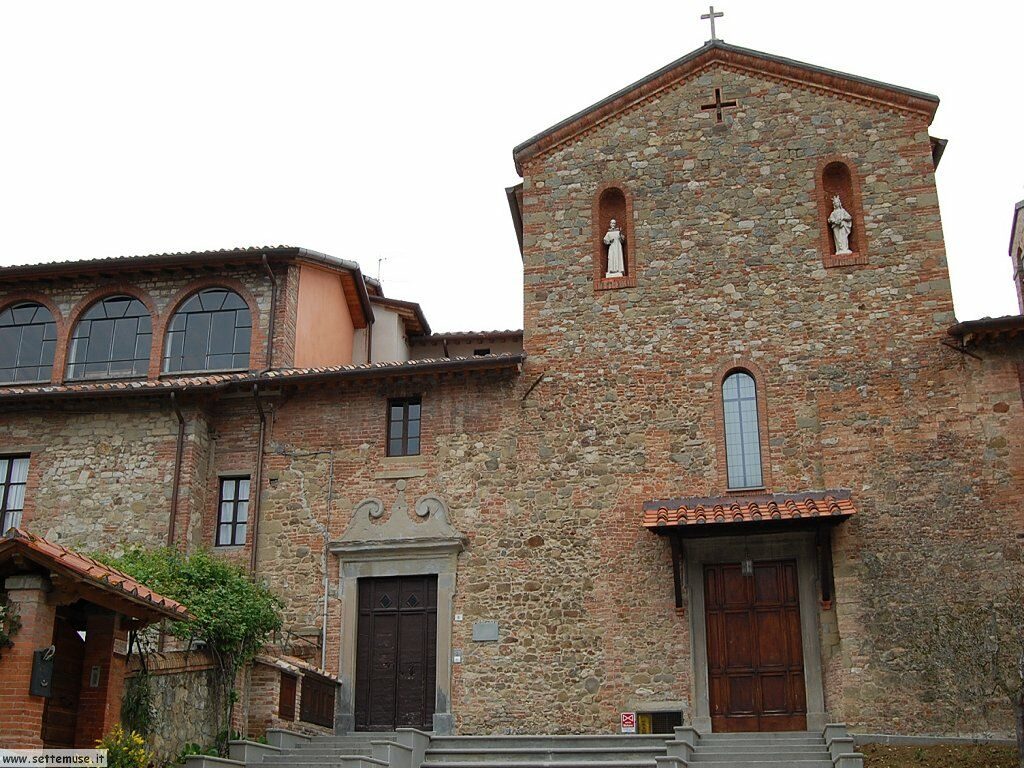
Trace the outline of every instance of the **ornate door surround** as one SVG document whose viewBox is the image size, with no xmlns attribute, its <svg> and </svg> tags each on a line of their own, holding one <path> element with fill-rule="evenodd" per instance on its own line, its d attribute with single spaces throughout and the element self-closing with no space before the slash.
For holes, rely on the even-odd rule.
<svg viewBox="0 0 1024 768">
<path fill-rule="evenodd" d="M 340 558 L 339 595 L 343 603 L 339 667 L 341 686 L 335 717 L 335 729 L 339 734 L 355 731 L 356 677 L 359 579 L 390 577 L 435 575 L 437 579 L 437 624 L 433 732 L 438 735 L 451 735 L 454 731 L 454 717 L 451 706 L 452 649 L 452 623 L 458 554 L 464 549 L 467 539 L 449 524 L 447 504 L 436 495 L 421 496 L 411 511 L 405 497 L 405 480 L 397 482 L 398 496 L 386 521 L 383 502 L 375 498 L 367 499 L 356 505 L 352 520 L 341 540 L 329 543 L 329 551 Z"/>
</svg>

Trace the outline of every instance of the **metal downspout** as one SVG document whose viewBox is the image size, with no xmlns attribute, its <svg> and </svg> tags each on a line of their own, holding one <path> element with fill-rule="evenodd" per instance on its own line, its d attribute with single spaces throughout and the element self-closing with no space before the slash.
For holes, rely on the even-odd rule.
<svg viewBox="0 0 1024 768">
<path fill-rule="evenodd" d="M 176 520 L 180 489 L 180 476 L 183 459 L 185 427 L 185 422 L 179 406 L 176 392 L 172 391 L 170 395 L 171 406 L 177 418 L 178 425 L 175 460 L 173 473 L 169 520 L 167 538 L 167 547 L 174 547 L 176 535 Z"/>
<path fill-rule="evenodd" d="M 328 627 L 329 591 L 329 547 L 331 514 L 333 503 L 334 451 L 332 447 L 329 456 L 329 473 L 327 497 L 327 506 L 324 539 L 323 562 L 324 566 L 323 585 L 323 607 L 321 647 L 321 669 L 326 671 L 326 647 Z"/>
<path fill-rule="evenodd" d="M 259 422 L 258 439 L 253 486 L 252 513 L 252 544 L 250 558 L 250 573 L 255 574 L 256 570 L 258 551 L 261 497 L 262 471 L 264 456 L 264 446 L 266 426 L 266 413 L 259 395 L 259 385 L 254 382 L 252 390 L 259 416 Z"/>
<path fill-rule="evenodd" d="M 276 310 L 278 287 L 278 283 L 269 264 L 266 254 L 263 254 L 262 261 L 263 266 L 270 280 L 272 287 L 267 339 L 265 355 L 265 361 L 264 372 L 273 368 L 273 342 L 275 330 Z"/>
</svg>

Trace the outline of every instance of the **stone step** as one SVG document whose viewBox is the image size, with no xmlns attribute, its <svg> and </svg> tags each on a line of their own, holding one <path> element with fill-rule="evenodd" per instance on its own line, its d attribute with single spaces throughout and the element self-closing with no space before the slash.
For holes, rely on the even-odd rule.
<svg viewBox="0 0 1024 768">
<path fill-rule="evenodd" d="M 336 758 L 346 756 L 372 756 L 372 747 L 368 745 L 364 747 L 341 748 L 329 751 L 304 752 L 289 752 L 280 756 L 266 757 L 260 765 L 266 767 L 284 763 L 291 765 L 296 763 L 309 764 L 328 762 Z"/>
<path fill-rule="evenodd" d="M 824 742 L 820 740 L 815 741 L 809 740 L 804 741 L 794 740 L 783 742 L 770 742 L 766 743 L 750 741 L 699 743 L 696 748 L 703 751 L 742 751 L 757 750 L 812 750 L 823 751 L 827 748 Z"/>
<path fill-rule="evenodd" d="M 509 759 L 504 753 L 496 752 L 490 758 L 471 761 L 446 762 L 427 759 L 423 762 L 421 768 L 451 768 L 456 765 L 460 768 L 553 768 L 623 768 L 656 768 L 657 764 L 653 758 L 641 759 L 618 759 L 600 760 L 593 757 L 576 755 L 557 760 L 543 759 L 519 760 Z"/>
<path fill-rule="evenodd" d="M 709 750 L 699 749 L 689 758 L 691 763 L 712 763 L 733 760 L 748 761 L 752 760 L 771 761 L 797 761 L 801 760 L 830 759 L 830 755 L 824 750 L 820 748 L 811 748 L 803 750 L 783 749 L 753 749 L 744 751 L 722 750 Z"/>
<path fill-rule="evenodd" d="M 629 735 L 602 734 L 598 735 L 564 735 L 544 736 L 522 735 L 493 735 L 433 737 L 429 749 L 512 749 L 533 748 L 548 749 L 620 747 L 636 748 L 656 747 L 664 750 L 666 741 L 673 739 L 671 735 L 664 734 L 654 735 Z"/>
<path fill-rule="evenodd" d="M 598 761 L 605 765 L 608 761 L 651 760 L 657 756 L 666 754 L 665 746 L 615 746 L 607 745 L 592 747 L 521 747 L 496 749 L 486 748 L 452 748 L 436 749 L 432 747 L 427 750 L 425 759 L 430 762 L 445 763 L 451 765 L 462 765 L 466 763 L 485 762 L 498 758 L 505 762 L 547 762 L 560 764 L 565 761 L 578 761 L 583 760 Z"/>
<path fill-rule="evenodd" d="M 811 739 L 824 744 L 824 740 L 820 733 L 808 731 L 798 731 L 796 732 L 734 732 L 701 734 L 700 739 L 700 744 L 719 742 L 741 741 L 774 742 Z"/>
</svg>

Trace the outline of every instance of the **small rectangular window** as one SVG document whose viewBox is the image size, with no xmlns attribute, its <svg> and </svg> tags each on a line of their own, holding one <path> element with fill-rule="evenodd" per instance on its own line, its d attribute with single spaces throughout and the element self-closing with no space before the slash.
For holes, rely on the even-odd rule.
<svg viewBox="0 0 1024 768">
<path fill-rule="evenodd" d="M 0 456 L 0 533 L 21 525 L 29 465 L 29 458 L 26 454 L 21 456 Z"/>
<path fill-rule="evenodd" d="M 420 455 L 420 429 L 421 401 L 419 397 L 412 398 L 392 399 L 388 401 L 387 450 L 387 456 L 405 456 Z"/>
<path fill-rule="evenodd" d="M 243 546 L 246 541 L 250 484 L 250 476 L 221 477 L 220 485 L 217 530 L 215 542 L 217 546 Z"/>
<path fill-rule="evenodd" d="M 474 356 L 487 356 L 491 354 L 490 348 L 478 348 L 473 351 Z"/>
</svg>

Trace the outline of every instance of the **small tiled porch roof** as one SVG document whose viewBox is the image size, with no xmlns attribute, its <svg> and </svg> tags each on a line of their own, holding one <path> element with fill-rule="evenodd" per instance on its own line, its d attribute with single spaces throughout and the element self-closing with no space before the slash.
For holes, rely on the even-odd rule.
<svg viewBox="0 0 1024 768">
<path fill-rule="evenodd" d="M 164 618 L 187 619 L 191 617 L 186 607 L 174 600 L 161 596 L 127 574 L 58 544 L 19 528 L 12 528 L 0 540 L 0 570 L 8 570 L 7 566 L 12 563 L 28 561 L 45 570 L 82 586 L 84 599 L 103 604 L 129 617 L 146 621 L 156 621 Z"/>
<path fill-rule="evenodd" d="M 643 526 L 659 533 L 691 527 L 807 520 L 828 520 L 838 522 L 857 513 L 849 490 L 841 489 L 798 493 L 737 495 L 710 497 L 684 497 L 660 501 L 649 501 L 644 504 Z"/>
</svg>

